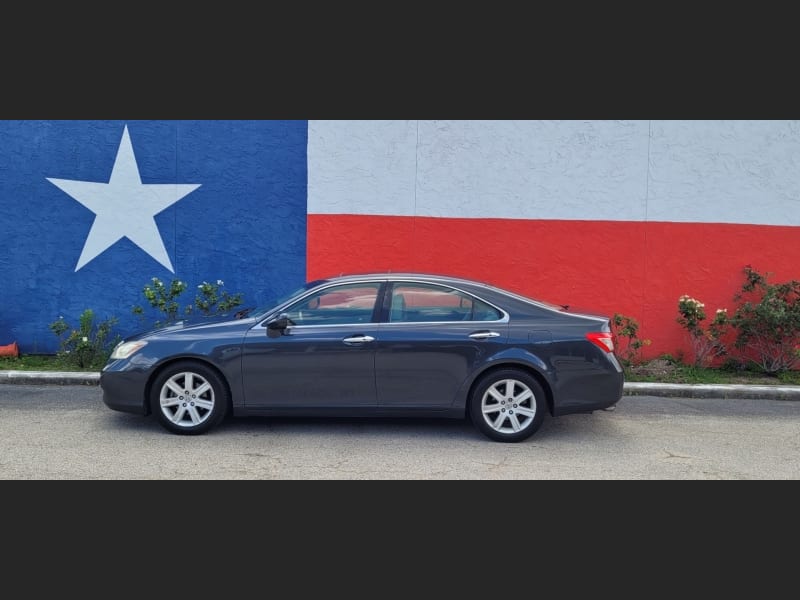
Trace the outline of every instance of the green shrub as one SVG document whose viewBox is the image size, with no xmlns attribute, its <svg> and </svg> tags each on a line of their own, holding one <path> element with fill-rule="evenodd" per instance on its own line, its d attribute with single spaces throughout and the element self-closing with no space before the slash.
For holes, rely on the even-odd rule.
<svg viewBox="0 0 800 600">
<path fill-rule="evenodd" d="M 75 329 L 61 316 L 54 322 L 49 325 L 50 330 L 59 338 L 59 350 L 56 356 L 60 362 L 70 367 L 99 369 L 105 365 L 114 347 L 121 340 L 119 335 L 112 337 L 111 333 L 118 320 L 115 316 L 95 324 L 95 315 L 91 309 L 87 309 L 79 316 L 79 327 Z"/>
<path fill-rule="evenodd" d="M 153 277 L 150 283 L 144 286 L 143 290 L 143 294 L 148 304 L 161 316 L 153 322 L 156 327 L 167 325 L 177 321 L 180 310 L 180 305 L 176 299 L 186 290 L 186 284 L 179 280 L 174 280 L 167 286 L 158 277 Z M 144 320 L 145 311 L 142 306 L 138 305 L 133 307 L 132 312 Z"/>
<path fill-rule="evenodd" d="M 623 365 L 628 366 L 640 362 L 640 353 L 642 348 L 651 344 L 651 340 L 647 339 L 642 339 L 638 338 L 639 324 L 634 318 L 617 313 L 613 317 L 611 323 L 616 345 L 617 345 L 616 353 Z"/>
<path fill-rule="evenodd" d="M 800 362 L 800 354 L 797 349 L 800 345 L 800 281 L 794 280 L 774 285 L 768 281 L 770 274 L 761 274 L 749 265 L 744 268 L 745 282 L 734 298 L 740 304 L 731 320 L 731 324 L 737 331 L 736 347 L 743 359 L 756 365 L 766 373 L 775 374 L 791 370 L 797 367 Z"/>
<path fill-rule="evenodd" d="M 220 289 L 224 286 L 224 281 L 218 280 L 214 283 L 204 282 L 197 286 L 198 291 L 193 301 L 182 306 L 179 299 L 187 289 L 187 284 L 180 280 L 173 280 L 167 285 L 158 278 L 154 277 L 143 289 L 143 294 L 147 302 L 157 315 L 153 322 L 154 326 L 159 327 L 173 324 L 185 315 L 190 315 L 195 311 L 207 316 L 227 313 L 233 308 L 243 303 L 243 293 L 230 294 L 225 290 Z M 137 305 L 132 308 L 132 312 L 139 317 L 142 321 L 146 321 L 145 309 L 141 305 Z"/>
<path fill-rule="evenodd" d="M 224 314 L 243 303 L 243 294 L 239 293 L 231 295 L 225 290 L 220 291 L 224 284 L 220 279 L 214 283 L 204 282 L 198 286 L 198 292 L 194 302 L 194 307 L 204 315 L 209 316 L 215 314 Z M 193 310 L 190 305 L 186 310 L 187 314 Z"/>
<path fill-rule="evenodd" d="M 667 353 L 661 354 L 658 358 L 672 365 L 677 365 L 683 363 L 683 356 L 682 352 L 678 351 L 674 357 L 672 354 Z"/>
<path fill-rule="evenodd" d="M 687 332 L 694 357 L 694 367 L 707 367 L 716 359 L 727 354 L 727 347 L 724 338 L 729 330 L 729 321 L 726 309 L 717 309 L 714 319 L 707 326 L 705 323 L 707 316 L 705 312 L 705 304 L 688 295 L 682 295 L 678 301 L 678 316 L 676 320 Z"/>
</svg>

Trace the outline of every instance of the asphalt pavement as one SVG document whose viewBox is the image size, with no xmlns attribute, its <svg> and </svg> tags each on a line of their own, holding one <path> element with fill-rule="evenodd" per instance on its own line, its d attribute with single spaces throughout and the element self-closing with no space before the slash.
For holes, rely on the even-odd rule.
<svg viewBox="0 0 800 600">
<path fill-rule="evenodd" d="M 646 396 L 692 398 L 724 398 L 790 400 L 800 400 L 800 386 L 756 385 L 689 384 L 650 383 L 638 382 L 626 382 L 624 386 L 624 396 Z M 0 371 L 0 384 L 35 385 L 99 385 L 100 374 L 96 372 L 58 372 L 36 371 Z"/>
</svg>

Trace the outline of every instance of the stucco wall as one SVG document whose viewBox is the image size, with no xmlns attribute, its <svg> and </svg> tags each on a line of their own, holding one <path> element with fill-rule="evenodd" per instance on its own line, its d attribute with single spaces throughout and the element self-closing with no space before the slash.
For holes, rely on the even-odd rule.
<svg viewBox="0 0 800 600">
<path fill-rule="evenodd" d="M 142 302 L 141 289 L 152 277 L 185 279 L 190 284 L 222 278 L 228 291 L 242 291 L 250 303 L 262 303 L 308 279 L 347 272 L 424 270 L 480 278 L 542 299 L 637 317 L 653 355 L 685 348 L 685 338 L 675 321 L 678 296 L 691 293 L 711 309 L 730 306 L 745 264 L 774 274 L 774 280 L 800 277 L 799 210 L 800 122 L 791 121 L 0 121 L 0 231 L 6 244 L 0 262 L 4 290 L 0 307 L 0 345 L 17 339 L 26 353 L 54 351 L 55 338 L 46 326 L 61 315 L 74 322 L 84 308 L 123 318 L 119 329 L 127 333 L 139 325 L 130 314 L 131 304 Z M 131 200 L 138 185 L 158 193 L 142 200 L 156 225 L 149 224 L 128 205 L 109 216 L 113 225 L 95 228 L 102 203 Z M 78 199 L 68 193 L 72 182 L 109 185 L 117 172 L 120 194 Z M 136 164 L 116 171 L 126 126 Z M 126 219 L 138 222 L 128 238 L 106 239 L 125 231 Z M 153 207 L 159 200 L 170 204 L 158 213 Z M 156 186 L 175 186 L 171 197 Z"/>
</svg>

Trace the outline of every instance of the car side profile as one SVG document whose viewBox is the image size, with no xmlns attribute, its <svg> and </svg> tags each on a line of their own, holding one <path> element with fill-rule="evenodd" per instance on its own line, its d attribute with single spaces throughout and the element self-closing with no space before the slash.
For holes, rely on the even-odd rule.
<svg viewBox="0 0 800 600">
<path fill-rule="evenodd" d="M 577 313 L 480 282 L 451 277 L 413 274 L 370 274 L 326 279 L 309 283 L 283 301 L 261 310 L 246 310 L 229 317 L 180 323 L 125 339 L 116 348 L 100 376 L 104 403 L 113 410 L 156 416 L 163 427 L 176 434 L 202 434 L 220 424 L 226 416 L 381 416 L 467 418 L 488 438 L 502 442 L 520 442 L 538 431 L 546 414 L 557 416 L 612 408 L 622 397 L 624 376 L 616 356 L 608 317 Z"/>
</svg>

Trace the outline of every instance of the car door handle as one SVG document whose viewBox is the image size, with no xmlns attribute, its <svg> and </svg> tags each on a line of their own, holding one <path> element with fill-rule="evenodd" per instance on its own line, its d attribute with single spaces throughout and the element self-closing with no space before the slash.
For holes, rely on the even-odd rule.
<svg viewBox="0 0 800 600">
<path fill-rule="evenodd" d="M 482 331 L 474 333 L 469 336 L 471 339 L 480 340 L 489 339 L 493 338 L 500 337 L 500 333 L 492 331 Z"/>
<path fill-rule="evenodd" d="M 374 342 L 376 338 L 366 335 L 362 335 L 358 336 L 355 336 L 343 339 L 343 343 L 350 345 Z"/>
</svg>

